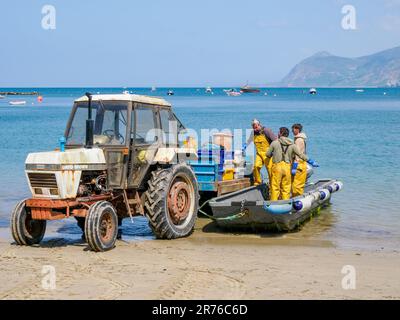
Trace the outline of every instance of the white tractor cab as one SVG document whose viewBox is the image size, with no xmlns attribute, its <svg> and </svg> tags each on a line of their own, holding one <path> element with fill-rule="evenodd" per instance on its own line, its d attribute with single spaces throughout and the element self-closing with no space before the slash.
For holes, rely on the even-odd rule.
<svg viewBox="0 0 400 320">
<path fill-rule="evenodd" d="M 72 217 L 76 218 L 90 247 L 95 251 L 105 251 L 114 248 L 122 218 L 138 215 L 147 215 L 150 227 L 158 238 L 170 239 L 188 236 L 193 230 L 198 211 L 199 195 L 196 175 L 186 162 L 197 159 L 197 150 L 183 147 L 177 143 L 179 134 L 185 129 L 171 110 L 171 105 L 163 99 L 132 94 L 92 95 L 88 93 L 75 101 L 65 132 L 65 140 L 60 142 L 60 149 L 53 151 L 28 154 L 26 161 L 26 174 L 33 197 L 19 202 L 14 209 L 11 220 L 12 235 L 18 245 L 30 245 L 39 243 L 45 234 L 46 221 Z"/>
</svg>

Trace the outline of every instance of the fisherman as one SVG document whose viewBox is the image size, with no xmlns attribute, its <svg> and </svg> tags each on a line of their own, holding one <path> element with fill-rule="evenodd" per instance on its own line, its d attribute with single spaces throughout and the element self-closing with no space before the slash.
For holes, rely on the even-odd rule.
<svg viewBox="0 0 400 320">
<path fill-rule="evenodd" d="M 252 119 L 252 126 L 253 130 L 245 146 L 249 145 L 252 142 L 254 142 L 256 150 L 256 155 L 254 163 L 253 175 L 254 179 L 254 185 L 259 185 L 262 183 L 261 174 L 261 170 L 264 165 L 268 171 L 269 182 L 271 182 L 271 175 L 272 161 L 266 158 L 266 153 L 272 142 L 277 139 L 276 135 L 272 132 L 271 128 L 263 127 L 258 119 Z"/>
<path fill-rule="evenodd" d="M 304 194 L 304 188 L 307 178 L 307 165 L 306 161 L 302 160 L 300 157 L 296 156 L 294 162 L 292 166 L 292 198 Z M 294 142 L 297 147 L 301 153 L 306 154 L 306 144 L 307 138 L 306 134 L 302 131 L 303 127 L 300 123 L 292 124 L 292 132 L 294 136 Z"/>
<path fill-rule="evenodd" d="M 310 159 L 304 154 L 299 151 L 298 147 L 294 144 L 292 140 L 288 138 L 289 134 L 289 129 L 285 127 L 281 127 L 279 130 L 278 140 L 272 142 L 266 154 L 268 160 L 272 157 L 272 163 L 270 190 L 270 201 L 282 200 L 286 200 L 290 199 L 291 193 L 291 166 L 296 156 L 314 166 L 319 166 L 315 161 Z"/>
</svg>

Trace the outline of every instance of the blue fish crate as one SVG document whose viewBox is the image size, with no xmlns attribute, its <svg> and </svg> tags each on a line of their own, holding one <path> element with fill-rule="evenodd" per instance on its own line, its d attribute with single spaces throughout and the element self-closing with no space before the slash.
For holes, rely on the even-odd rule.
<svg viewBox="0 0 400 320">
<path fill-rule="evenodd" d="M 217 191 L 217 182 L 222 181 L 222 177 L 224 172 L 224 162 L 229 159 L 233 159 L 235 153 L 231 152 L 226 152 L 223 148 L 206 149 L 198 150 L 198 159 L 195 161 L 190 161 L 189 163 L 193 169 L 196 175 L 198 181 L 199 191 Z"/>
</svg>

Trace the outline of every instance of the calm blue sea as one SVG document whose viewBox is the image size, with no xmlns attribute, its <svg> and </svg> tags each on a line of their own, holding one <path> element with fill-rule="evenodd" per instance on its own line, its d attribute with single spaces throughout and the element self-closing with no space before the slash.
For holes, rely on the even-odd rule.
<svg viewBox="0 0 400 320">
<path fill-rule="evenodd" d="M 176 94 L 167 98 L 166 93 L 169 88 L 160 88 L 153 92 L 148 88 L 7 88 L 0 91 L 29 91 L 38 90 L 44 99 L 42 103 L 38 103 L 35 97 L 7 97 L 0 100 L 0 162 L 1 166 L 0 191 L 0 233 L 8 234 L 9 213 L 17 200 L 30 196 L 24 174 L 24 161 L 28 152 L 51 150 L 57 146 L 58 139 L 63 133 L 73 100 L 88 91 L 95 93 L 121 93 L 124 89 L 140 94 L 163 96 L 173 104 L 177 115 L 186 126 L 198 130 L 202 128 L 233 129 L 238 128 L 247 129 L 252 118 L 256 117 L 275 131 L 281 126 L 289 126 L 296 122 L 302 123 L 309 138 L 308 153 L 321 164 L 321 168 L 317 169 L 313 179 L 329 177 L 340 179 L 344 182 L 344 189 L 333 197 L 332 205 L 296 235 L 300 237 L 329 240 L 340 246 L 375 249 L 398 249 L 400 244 L 400 140 L 398 136 L 400 127 L 400 89 L 376 88 L 358 92 L 354 89 L 319 89 L 317 96 L 308 95 L 308 89 L 288 88 L 266 88 L 259 94 L 248 94 L 237 97 L 228 97 L 221 88 L 214 88 L 214 94 L 206 94 L 204 88 L 172 88 Z M 136 227 L 132 227 L 129 222 L 125 223 L 125 233 L 133 239 L 146 239 L 152 237 L 145 221 L 139 218 Z M 56 233 L 80 236 L 72 221 L 54 223 Z M 26 106 L 9 106 L 9 100 L 27 100 Z"/>
</svg>

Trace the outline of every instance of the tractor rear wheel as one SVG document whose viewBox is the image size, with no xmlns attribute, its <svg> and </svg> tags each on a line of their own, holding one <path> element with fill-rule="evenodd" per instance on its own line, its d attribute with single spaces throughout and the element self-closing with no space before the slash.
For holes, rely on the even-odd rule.
<svg viewBox="0 0 400 320">
<path fill-rule="evenodd" d="M 99 201 L 89 207 L 89 209 L 85 221 L 85 234 L 87 242 L 91 249 L 97 252 L 107 251 L 114 248 L 117 237 L 118 227 L 118 220 L 116 210 L 110 202 L 106 201 Z"/>
<path fill-rule="evenodd" d="M 26 209 L 25 200 L 22 200 L 15 206 L 12 212 L 11 217 L 11 229 L 13 238 L 18 245 L 31 245 L 40 243 L 44 236 L 46 228 L 46 220 L 36 220 L 32 219 L 30 212 Z"/>
<path fill-rule="evenodd" d="M 152 176 L 148 182 L 148 189 L 145 194 L 145 205 L 146 213 L 149 219 L 149 224 L 157 238 L 164 239 L 171 239 L 189 236 L 193 231 L 197 215 L 199 199 L 199 195 L 196 176 L 191 168 L 186 163 L 180 163 L 167 168 L 160 168 L 152 172 Z"/>
</svg>

